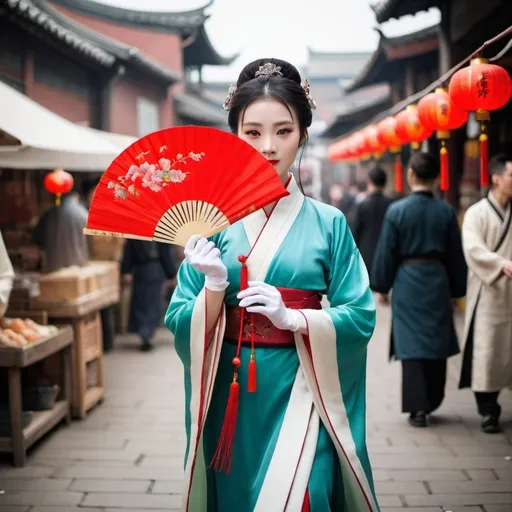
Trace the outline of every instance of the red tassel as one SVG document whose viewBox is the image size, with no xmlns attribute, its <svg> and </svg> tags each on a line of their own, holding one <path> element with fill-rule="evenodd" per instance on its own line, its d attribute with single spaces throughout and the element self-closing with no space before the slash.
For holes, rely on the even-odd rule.
<svg viewBox="0 0 512 512">
<path fill-rule="evenodd" d="M 241 264 L 242 264 L 240 274 L 240 290 L 244 290 L 248 288 L 248 269 L 246 265 L 247 257 L 248 256 L 239 256 L 238 259 Z"/>
<path fill-rule="evenodd" d="M 488 158 L 488 136 L 484 133 L 482 133 L 479 138 L 480 142 L 480 183 L 481 187 L 485 187 L 489 186 Z"/>
<path fill-rule="evenodd" d="M 395 158 L 394 166 L 395 184 L 395 188 L 396 192 L 401 193 L 403 192 L 403 172 L 401 158 L 400 154 L 397 154 Z"/>
<path fill-rule="evenodd" d="M 449 169 L 449 164 L 448 151 L 445 141 L 442 141 L 442 146 L 440 152 L 440 189 L 443 191 L 448 191 L 450 182 Z"/>
<path fill-rule="evenodd" d="M 254 354 L 254 353 L 251 353 L 250 360 L 248 366 L 248 392 L 253 393 L 257 391 L 257 385 L 256 362 Z"/>
<path fill-rule="evenodd" d="M 210 465 L 216 472 L 224 471 L 227 475 L 231 469 L 233 448 L 239 405 L 239 393 L 240 387 L 237 381 L 237 373 L 235 373 L 230 389 L 227 407 L 217 448 L 213 459 Z"/>
</svg>

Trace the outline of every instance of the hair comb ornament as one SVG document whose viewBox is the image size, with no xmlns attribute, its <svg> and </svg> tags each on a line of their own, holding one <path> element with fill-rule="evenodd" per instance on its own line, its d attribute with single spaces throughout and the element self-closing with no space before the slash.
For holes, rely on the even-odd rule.
<svg viewBox="0 0 512 512">
<path fill-rule="evenodd" d="M 223 107 L 225 111 L 229 111 L 230 109 L 233 96 L 235 93 L 237 88 L 235 84 L 231 84 L 228 91 L 228 95 L 226 99 L 223 104 Z"/>
<path fill-rule="evenodd" d="M 302 85 L 302 87 L 303 87 L 310 106 L 313 110 L 317 108 L 317 104 L 313 98 L 310 93 L 310 85 L 308 79 L 305 79 Z"/>
<path fill-rule="evenodd" d="M 283 73 L 281 71 L 281 67 L 276 65 L 272 63 L 267 63 L 259 67 L 258 71 L 256 72 L 255 77 L 263 76 L 267 77 L 276 76 L 283 76 Z"/>
</svg>

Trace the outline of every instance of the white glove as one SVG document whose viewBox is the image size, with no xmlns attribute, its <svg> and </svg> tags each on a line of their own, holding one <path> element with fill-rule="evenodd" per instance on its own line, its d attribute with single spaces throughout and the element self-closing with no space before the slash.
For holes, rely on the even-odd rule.
<svg viewBox="0 0 512 512">
<path fill-rule="evenodd" d="M 214 242 L 209 241 L 199 235 L 194 235 L 188 240 L 184 251 L 187 262 L 196 270 L 205 275 L 205 287 L 212 291 L 222 291 L 226 289 L 229 284 L 227 280 L 228 272 L 226 267 L 222 261 L 220 255 L 220 251 L 216 246 Z"/>
<path fill-rule="evenodd" d="M 268 318 L 276 328 L 295 332 L 305 327 L 305 319 L 299 311 L 287 308 L 282 299 L 280 292 L 274 287 L 263 282 L 255 281 L 250 281 L 247 289 L 240 291 L 237 297 L 240 301 L 239 306 L 246 308 L 247 312 L 262 314 Z"/>
</svg>

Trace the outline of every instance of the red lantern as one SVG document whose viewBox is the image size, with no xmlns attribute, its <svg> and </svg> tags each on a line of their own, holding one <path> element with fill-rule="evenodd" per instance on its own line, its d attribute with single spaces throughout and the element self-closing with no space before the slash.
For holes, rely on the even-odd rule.
<svg viewBox="0 0 512 512">
<path fill-rule="evenodd" d="M 378 139 L 378 130 L 376 125 L 369 125 L 365 130 L 366 143 L 370 153 L 374 154 L 374 157 L 378 159 L 381 155 L 381 154 L 385 152 L 386 148 Z"/>
<path fill-rule="evenodd" d="M 446 141 L 450 136 L 450 130 L 459 128 L 467 122 L 468 118 L 468 112 L 459 108 L 451 99 L 445 88 L 437 88 L 434 93 L 431 93 L 422 98 L 418 104 L 418 116 L 421 123 L 428 129 L 436 130 L 437 139 L 441 140 L 440 158 L 441 166 L 441 175 L 440 186 L 441 190 L 446 191 L 449 189 L 449 175 L 448 152 Z"/>
<path fill-rule="evenodd" d="M 397 122 L 395 117 L 391 116 L 388 116 L 377 125 L 378 134 L 378 138 L 382 145 L 389 148 L 390 152 L 395 154 L 394 170 L 395 184 L 395 190 L 399 193 L 403 192 L 403 170 L 401 158 L 401 145 L 410 142 L 406 139 L 399 138 L 396 132 L 396 126 Z"/>
<path fill-rule="evenodd" d="M 430 137 L 434 131 L 422 125 L 419 119 L 416 105 L 409 105 L 407 108 L 396 115 L 396 133 L 401 139 L 409 140 L 413 149 L 419 149 L 419 143 Z"/>
<path fill-rule="evenodd" d="M 61 202 L 61 198 L 62 194 L 69 193 L 73 188 L 74 180 L 71 174 L 61 169 L 57 169 L 52 172 L 47 174 L 44 179 L 44 186 L 47 191 L 51 193 L 56 195 L 56 205 L 60 206 Z"/>
<path fill-rule="evenodd" d="M 488 164 L 488 139 L 484 122 L 490 120 L 489 111 L 501 108 L 509 101 L 512 94 L 512 81 L 507 71 L 502 67 L 488 63 L 487 59 L 477 58 L 471 61 L 470 65 L 456 72 L 452 77 L 449 84 L 449 94 L 454 103 L 461 109 L 476 112 L 476 119 L 482 122 L 480 140 L 481 186 L 489 185 Z"/>
</svg>

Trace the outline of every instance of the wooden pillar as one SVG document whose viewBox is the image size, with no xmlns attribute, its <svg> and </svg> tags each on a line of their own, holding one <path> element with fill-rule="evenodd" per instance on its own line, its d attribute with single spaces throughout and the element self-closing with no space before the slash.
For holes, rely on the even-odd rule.
<svg viewBox="0 0 512 512">
<path fill-rule="evenodd" d="M 30 98 L 34 97 L 33 96 L 34 82 L 34 55 L 32 49 L 26 46 L 24 57 L 23 77 L 24 87 L 24 94 Z"/>
<path fill-rule="evenodd" d="M 414 77 L 414 71 L 411 62 L 406 62 L 405 67 L 405 71 L 404 86 L 405 92 L 404 96 L 406 98 L 412 95 L 416 92 L 415 88 Z"/>
</svg>

